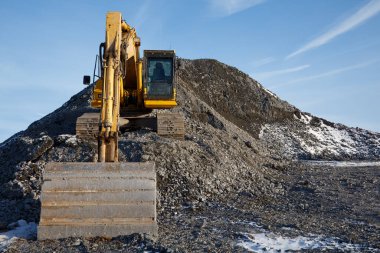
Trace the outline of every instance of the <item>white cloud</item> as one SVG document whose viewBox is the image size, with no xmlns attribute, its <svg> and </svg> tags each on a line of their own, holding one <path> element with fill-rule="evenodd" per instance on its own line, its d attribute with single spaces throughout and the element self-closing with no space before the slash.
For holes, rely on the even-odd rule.
<svg viewBox="0 0 380 253">
<path fill-rule="evenodd" d="M 310 50 L 321 46 L 327 43 L 336 37 L 358 26 L 366 21 L 380 12 L 380 0 L 373 0 L 364 6 L 351 16 L 346 19 L 325 33 L 313 40 L 308 43 L 299 49 L 287 56 L 286 59 L 288 59 L 305 52 Z"/>
<path fill-rule="evenodd" d="M 223 16 L 228 16 L 242 11 L 262 3 L 266 1 L 267 0 L 209 0 L 211 4 L 212 9 L 219 14 Z"/>
<path fill-rule="evenodd" d="M 291 82 L 283 83 L 281 86 L 283 85 L 296 83 L 308 81 L 320 78 L 332 76 L 338 74 L 352 70 L 366 67 L 373 64 L 377 62 L 379 62 L 379 60 L 374 60 L 376 61 L 371 61 L 363 63 L 340 68 L 323 73 L 311 76 L 301 78 L 290 81 Z"/>
<path fill-rule="evenodd" d="M 252 67 L 256 68 L 260 67 L 264 65 L 266 65 L 275 61 L 275 58 L 271 57 L 267 57 L 259 60 L 254 61 L 251 63 Z"/>
<path fill-rule="evenodd" d="M 296 67 L 279 70 L 264 72 L 255 74 L 254 77 L 255 78 L 257 79 L 272 78 L 270 77 L 286 74 L 301 71 L 305 69 L 310 67 L 310 65 L 306 64 L 308 65 L 303 65 Z"/>
<path fill-rule="evenodd" d="M 140 29 L 142 25 L 150 16 L 148 13 L 149 11 L 150 5 L 150 1 L 145 0 L 136 11 L 134 16 L 132 20 L 134 21 L 130 24 L 130 25 L 138 30 Z M 156 15 L 155 18 L 156 20 L 158 17 L 158 15 Z M 127 22 L 129 25 L 128 21 Z"/>
</svg>

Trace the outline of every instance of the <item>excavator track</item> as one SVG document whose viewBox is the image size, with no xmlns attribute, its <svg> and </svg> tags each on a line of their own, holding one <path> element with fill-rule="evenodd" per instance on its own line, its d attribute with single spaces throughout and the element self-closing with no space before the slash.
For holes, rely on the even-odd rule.
<svg viewBox="0 0 380 253">
<path fill-rule="evenodd" d="M 93 237 L 97 236 L 110 237 L 135 233 L 143 233 L 157 236 L 158 232 L 156 213 L 156 179 L 155 166 L 153 162 L 144 163 L 50 163 L 46 165 L 44 176 L 44 182 L 41 193 L 41 216 L 37 236 L 39 240 L 73 237 Z"/>
<path fill-rule="evenodd" d="M 82 139 L 90 141 L 97 141 L 97 137 L 99 133 L 99 117 L 100 117 L 99 113 L 84 113 L 83 115 L 77 118 L 76 125 L 76 135 Z"/>
<path fill-rule="evenodd" d="M 123 126 L 122 128 L 131 128 L 133 129 L 141 127 L 156 128 L 153 130 L 156 130 L 158 135 L 163 137 L 176 139 L 183 140 L 185 131 L 184 124 L 183 116 L 178 113 L 157 113 L 157 117 L 126 117 L 128 124 L 127 126 Z M 99 130 L 99 114 L 95 113 L 85 113 L 77 119 L 76 126 L 76 135 L 82 139 L 89 141 L 96 141 Z M 156 124 L 153 123 L 156 121 Z"/>
<path fill-rule="evenodd" d="M 178 113 L 158 113 L 157 116 L 157 134 L 160 136 L 176 139 L 183 140 L 185 132 L 183 116 Z"/>
</svg>

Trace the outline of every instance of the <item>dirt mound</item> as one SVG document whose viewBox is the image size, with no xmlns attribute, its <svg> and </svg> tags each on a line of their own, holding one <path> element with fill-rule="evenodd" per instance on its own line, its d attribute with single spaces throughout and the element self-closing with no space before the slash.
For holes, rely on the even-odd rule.
<svg viewBox="0 0 380 253">
<path fill-rule="evenodd" d="M 293 114 L 300 111 L 283 100 L 280 99 L 246 74 L 234 68 L 214 60 L 205 60 L 183 60 L 183 70 L 179 72 L 180 77 L 182 81 L 182 85 L 193 92 L 199 98 L 217 111 L 223 117 L 257 138 L 263 124 L 277 122 L 283 122 L 287 119 L 293 119 Z"/>
<path fill-rule="evenodd" d="M 160 226 L 167 232 L 168 228 L 163 222 L 171 223 L 170 218 L 185 208 L 192 210 L 218 206 L 212 203 L 228 203 L 239 200 L 247 202 L 238 205 L 253 207 L 262 210 L 269 205 L 282 201 L 290 187 L 286 176 L 295 165 L 289 161 L 294 158 L 363 159 L 380 159 L 380 134 L 358 129 L 353 129 L 305 114 L 265 89 L 261 85 L 239 70 L 213 60 L 182 60 L 182 66 L 179 72 L 178 91 L 179 106 L 172 110 L 184 114 L 186 131 L 185 140 L 181 141 L 162 138 L 147 129 L 124 133 L 119 137 L 120 160 L 137 162 L 156 161 L 158 183 L 158 214 Z M 75 120 L 79 115 L 93 110 L 88 106 L 92 87 L 88 87 L 73 97 L 60 108 L 40 120 L 33 123 L 25 130 L 11 137 L 0 145 L 0 228 L 5 228 L 12 222 L 22 219 L 38 223 L 40 210 L 39 198 L 42 181 L 42 173 L 47 162 L 94 161 L 96 152 L 96 144 L 83 141 L 75 136 Z M 342 141 L 348 135 L 352 141 Z"/>
<path fill-rule="evenodd" d="M 226 65 L 215 60 L 207 60 L 183 60 L 184 70 L 180 71 L 181 85 L 188 91 L 192 91 L 194 95 L 218 112 L 222 117 L 261 141 L 273 155 L 277 154 L 283 158 L 292 159 L 364 160 L 380 160 L 380 134 L 357 128 L 350 128 L 341 124 L 333 123 L 321 118 L 316 117 L 308 113 L 303 112 L 279 98 L 256 81 L 237 69 Z M 210 116 L 202 116 L 210 121 Z M 193 120 L 198 115 L 193 115 Z"/>
</svg>

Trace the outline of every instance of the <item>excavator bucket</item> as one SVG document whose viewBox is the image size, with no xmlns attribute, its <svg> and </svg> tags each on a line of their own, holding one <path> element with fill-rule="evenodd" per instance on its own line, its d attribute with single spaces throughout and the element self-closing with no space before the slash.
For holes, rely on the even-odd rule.
<svg viewBox="0 0 380 253">
<path fill-rule="evenodd" d="M 41 215 L 37 236 L 39 240 L 73 237 L 112 237 L 137 233 L 149 234 L 154 237 L 158 234 L 156 215 L 156 180 L 155 165 L 152 161 L 144 163 L 47 163 L 43 176 L 44 180 L 41 193 Z"/>
</svg>

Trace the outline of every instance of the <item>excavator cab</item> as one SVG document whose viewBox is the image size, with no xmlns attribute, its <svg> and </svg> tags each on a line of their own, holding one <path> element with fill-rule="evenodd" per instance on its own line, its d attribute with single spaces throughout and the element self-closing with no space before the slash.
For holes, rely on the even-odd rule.
<svg viewBox="0 0 380 253">
<path fill-rule="evenodd" d="M 172 50 L 144 50 L 144 60 L 143 64 L 144 70 L 144 108 L 165 109 L 169 109 L 174 107 L 177 105 L 176 100 L 175 65 L 175 52 Z"/>
</svg>

